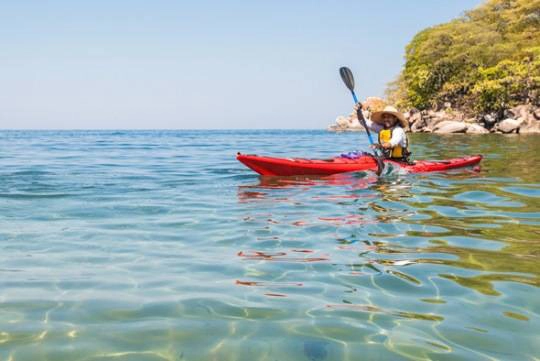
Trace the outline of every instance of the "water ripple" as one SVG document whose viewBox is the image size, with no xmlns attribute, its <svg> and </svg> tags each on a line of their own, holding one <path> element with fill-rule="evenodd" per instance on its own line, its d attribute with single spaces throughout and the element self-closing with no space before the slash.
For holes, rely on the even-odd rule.
<svg viewBox="0 0 540 361">
<path fill-rule="evenodd" d="M 540 353 L 536 335 L 540 325 L 540 230 L 538 138 L 479 137 L 411 135 L 416 158 L 436 158 L 485 153 L 480 172 L 457 171 L 440 174 L 408 175 L 392 172 L 380 178 L 369 172 L 322 177 L 259 177 L 233 159 L 236 152 L 324 158 L 368 146 L 358 134 L 333 134 L 317 131 L 1 131 L 0 135 L 0 360 L 184 360 L 233 359 L 237 360 L 476 359 L 532 359 Z"/>
</svg>

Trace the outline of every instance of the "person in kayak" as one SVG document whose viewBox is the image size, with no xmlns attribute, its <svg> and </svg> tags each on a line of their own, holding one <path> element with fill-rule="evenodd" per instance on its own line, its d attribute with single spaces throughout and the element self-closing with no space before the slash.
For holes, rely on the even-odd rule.
<svg viewBox="0 0 540 361">
<path fill-rule="evenodd" d="M 405 133 L 405 129 L 408 125 L 404 115 L 395 108 L 391 106 L 386 106 L 383 111 L 373 112 L 370 118 L 366 119 L 366 123 L 370 130 L 378 134 L 378 138 L 379 144 L 375 145 L 381 149 L 385 158 L 403 162 L 410 163 L 409 158 L 411 154 L 408 149 L 408 139 Z M 359 102 L 354 108 L 357 114 L 363 108 Z"/>
</svg>

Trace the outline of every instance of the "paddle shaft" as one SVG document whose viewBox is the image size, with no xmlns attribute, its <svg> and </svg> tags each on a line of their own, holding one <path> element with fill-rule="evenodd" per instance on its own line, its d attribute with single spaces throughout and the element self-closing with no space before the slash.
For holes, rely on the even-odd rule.
<svg viewBox="0 0 540 361">
<path fill-rule="evenodd" d="M 360 108 L 357 113 L 357 115 L 359 122 L 361 122 L 365 129 L 367 133 L 370 144 L 371 145 L 375 144 L 374 143 L 372 138 L 371 133 L 363 116 L 362 109 Z M 357 104 L 359 103 L 356 95 L 354 91 L 355 90 L 351 90 L 351 94 L 356 105 Z"/>
</svg>

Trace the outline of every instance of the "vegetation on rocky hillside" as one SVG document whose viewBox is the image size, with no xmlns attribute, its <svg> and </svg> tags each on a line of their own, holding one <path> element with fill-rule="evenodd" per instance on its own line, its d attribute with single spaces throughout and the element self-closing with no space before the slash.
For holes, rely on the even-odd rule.
<svg viewBox="0 0 540 361">
<path fill-rule="evenodd" d="M 493 113 L 503 117 L 504 110 L 519 104 L 529 104 L 538 106 L 540 102 L 540 0 L 487 0 L 484 4 L 466 13 L 461 18 L 423 30 L 417 34 L 406 48 L 405 65 L 397 80 L 390 84 L 387 93 L 389 100 L 402 108 L 433 109 L 442 109 L 451 104 L 452 108 L 462 110 L 470 114 L 482 114 Z"/>
</svg>

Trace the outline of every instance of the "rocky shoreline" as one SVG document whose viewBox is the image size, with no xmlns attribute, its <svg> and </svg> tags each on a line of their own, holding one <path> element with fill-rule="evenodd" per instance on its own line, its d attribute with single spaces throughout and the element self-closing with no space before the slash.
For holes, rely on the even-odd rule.
<svg viewBox="0 0 540 361">
<path fill-rule="evenodd" d="M 449 134 L 453 133 L 482 134 L 496 133 L 509 134 L 513 133 L 524 134 L 536 133 L 540 134 L 540 107 L 536 107 L 530 104 L 522 104 L 506 110 L 501 114 L 486 114 L 475 117 L 469 117 L 464 112 L 452 109 L 449 105 L 446 109 L 437 111 L 433 110 L 427 110 L 419 111 L 414 109 L 406 112 L 404 114 L 409 124 L 407 131 L 415 133 L 422 132 L 426 133 Z M 363 131 L 364 129 L 358 120 L 356 114 L 352 113 L 347 116 L 340 116 L 336 119 L 335 123 L 328 126 L 328 131 Z M 374 108 L 370 105 L 374 102 L 369 100 L 375 98 L 369 98 L 364 104 L 364 114 L 367 119 Z M 375 110 L 380 107 L 381 100 L 375 100 L 376 105 Z"/>
</svg>

